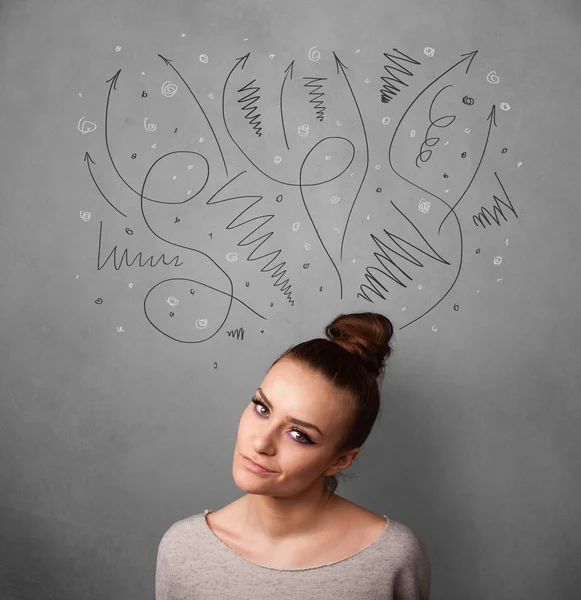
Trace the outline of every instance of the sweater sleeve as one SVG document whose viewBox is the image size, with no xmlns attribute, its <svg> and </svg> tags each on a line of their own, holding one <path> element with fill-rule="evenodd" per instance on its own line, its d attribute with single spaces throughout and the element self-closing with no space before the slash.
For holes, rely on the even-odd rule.
<svg viewBox="0 0 581 600">
<path fill-rule="evenodd" d="M 156 565 L 155 580 L 155 600 L 173 600 L 174 596 L 172 593 L 172 577 L 171 566 L 166 554 L 164 544 L 162 539 L 158 548 Z"/>
<path fill-rule="evenodd" d="M 396 577 L 394 591 L 394 600 L 429 600 L 430 596 L 431 570 L 431 563 L 425 546 L 421 540 L 414 534 L 410 531 L 404 549 L 404 558 L 403 563 Z"/>
</svg>

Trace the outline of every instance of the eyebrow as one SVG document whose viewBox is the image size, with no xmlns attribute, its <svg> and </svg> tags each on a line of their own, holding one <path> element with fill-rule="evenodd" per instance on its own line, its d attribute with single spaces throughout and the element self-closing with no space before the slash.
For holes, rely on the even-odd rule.
<svg viewBox="0 0 581 600">
<path fill-rule="evenodd" d="M 310 423 L 294 418 L 290 417 L 287 419 L 291 422 L 304 427 L 315 430 L 322 436 L 323 434 L 320 429 L 316 426 Z M 261 388 L 259 386 L 258 391 L 261 397 L 271 410 L 275 410 L 272 404 L 268 399 Z"/>
</svg>

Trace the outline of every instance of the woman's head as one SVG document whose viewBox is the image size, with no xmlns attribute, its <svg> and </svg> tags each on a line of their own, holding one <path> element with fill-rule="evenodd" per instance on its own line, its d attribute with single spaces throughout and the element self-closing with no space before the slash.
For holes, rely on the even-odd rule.
<svg viewBox="0 0 581 600">
<path fill-rule="evenodd" d="M 336 475 L 351 465 L 371 431 L 380 407 L 378 379 L 384 370 L 384 361 L 391 355 L 390 340 L 394 332 L 390 320 L 378 313 L 339 314 L 325 329 L 326 338 L 317 338 L 292 346 L 274 361 L 241 418 L 234 456 L 233 476 L 238 486 L 249 493 L 285 497 L 302 495 L 323 488 L 334 491 L 337 485 Z M 276 473 L 268 474 L 254 474 L 243 465 L 242 454 Z"/>
</svg>

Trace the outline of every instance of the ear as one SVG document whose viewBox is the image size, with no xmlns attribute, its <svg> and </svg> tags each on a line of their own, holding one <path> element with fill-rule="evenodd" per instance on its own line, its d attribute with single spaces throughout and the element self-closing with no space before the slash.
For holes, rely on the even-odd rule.
<svg viewBox="0 0 581 600">
<path fill-rule="evenodd" d="M 340 455 L 332 464 L 323 475 L 328 476 L 334 475 L 350 467 L 355 460 L 358 454 L 360 449 L 356 448 Z"/>
</svg>

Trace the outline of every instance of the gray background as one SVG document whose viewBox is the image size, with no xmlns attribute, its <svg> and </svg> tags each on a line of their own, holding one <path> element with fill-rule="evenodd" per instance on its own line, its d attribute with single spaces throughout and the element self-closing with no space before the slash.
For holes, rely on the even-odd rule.
<svg viewBox="0 0 581 600">
<path fill-rule="evenodd" d="M 232 481 L 232 456 L 239 418 L 273 359 L 291 344 L 322 335 L 324 326 L 340 312 L 378 311 L 396 324 L 395 350 L 382 385 L 382 415 L 338 494 L 408 525 L 426 544 L 432 560 L 432 599 L 572 599 L 581 589 L 580 449 L 579 186 L 580 11 L 575 1 L 451 2 L 281 2 L 22 0 L 0 3 L 0 401 L 0 598 L 5 599 L 152 598 L 157 543 L 175 520 L 227 504 L 242 494 Z M 239 58 L 252 54 L 225 95 L 232 134 L 263 171 L 274 172 L 273 156 L 282 155 L 279 173 L 295 182 L 308 144 L 340 133 L 354 144 L 355 159 L 344 177 L 305 190 L 305 205 L 297 187 L 276 183 L 253 167 L 229 136 L 220 110 L 224 82 Z M 461 66 L 447 74 L 436 115 L 458 115 L 421 169 L 412 164 L 427 127 L 425 104 L 401 119 L 415 98 L 466 53 L 478 50 L 468 73 Z M 394 47 L 415 59 L 392 101 L 381 103 L 381 77 Z M 257 77 L 263 135 L 256 135 L 237 102 L 237 90 Z M 183 202 L 183 182 L 204 168 L 200 155 L 188 176 L 186 151 L 202 154 L 212 167 L 207 186 L 193 201 Z M 472 215 L 504 198 L 496 172 L 515 210 L 485 227 L 475 225 Z M 325 77 L 325 122 L 317 121 L 301 77 Z M 456 209 L 463 236 L 450 215 L 438 236 L 435 230 L 446 212 L 437 196 L 458 199 L 478 166 L 476 177 Z M 285 70 L 294 59 L 294 75 L 284 84 L 289 152 L 282 141 L 278 100 Z M 437 262 L 386 233 L 418 245 L 411 223 L 449 264 Z M 333 52 L 340 58 L 361 111 L 369 146 L 369 171 L 361 120 Z M 173 205 L 145 201 L 141 212 L 141 187 L 152 163 L 166 152 L 177 152 L 152 169 L 143 194 Z M 358 295 L 368 273 L 383 285 L 368 301 Z M 180 265 L 137 266 L 140 259 L 179 256 Z M 109 108 L 109 158 L 104 137 L 107 93 L 121 68 Z M 303 173 L 315 179 L 332 168 L 320 156 Z M 245 172 L 217 199 L 244 197 L 210 205 L 210 197 L 241 171 Z M 323 148 L 345 162 L 349 144 L 330 142 Z M 402 133 L 393 147 L 393 166 L 415 186 L 398 177 L 389 165 L 389 149 L 398 122 Z M 333 227 L 342 228 L 353 206 L 342 254 Z M 493 104 L 496 112 L 486 152 L 478 168 Z M 159 92 L 167 80 L 179 86 L 171 99 Z M 78 128 L 81 117 L 97 125 L 85 135 Z M 301 123 L 311 123 L 309 138 L 296 135 Z M 214 129 L 214 138 L 194 99 L 194 93 Z M 432 202 L 428 214 L 417 210 L 422 198 Z M 156 55 L 171 59 L 184 80 Z M 307 56 L 313 46 L 322 54 L 316 63 Z M 180 301 L 170 318 L 169 295 Z M 486 81 L 491 70 L 500 78 L 496 85 Z M 107 258 L 116 246 L 117 269 Z M 422 264 L 406 261 L 404 247 Z M 460 101 L 466 94 L 476 100 L 472 107 Z M 234 221 L 259 196 L 262 201 Z M 158 130 L 145 130 L 145 116 Z M 207 317 L 205 330 L 194 324 Z"/>
</svg>

